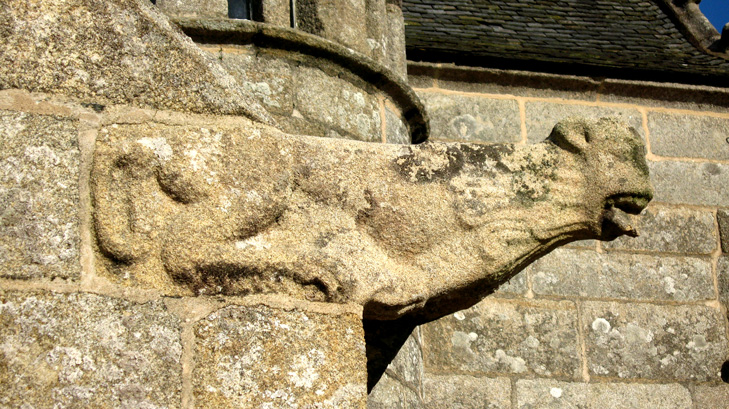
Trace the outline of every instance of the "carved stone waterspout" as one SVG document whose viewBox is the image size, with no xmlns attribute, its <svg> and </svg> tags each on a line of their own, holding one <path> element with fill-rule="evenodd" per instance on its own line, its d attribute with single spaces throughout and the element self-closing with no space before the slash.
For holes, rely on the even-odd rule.
<svg viewBox="0 0 729 409">
<path fill-rule="evenodd" d="M 106 256 L 109 271 L 134 276 L 140 283 L 176 294 L 225 294 L 280 293 L 311 300 L 360 303 L 367 319 L 393 319 L 407 315 L 429 320 L 472 305 L 530 263 L 555 247 L 579 239 L 609 240 L 623 234 L 636 235 L 627 213 L 639 213 L 652 197 L 643 143 L 635 131 L 614 119 L 589 120 L 569 119 L 558 124 L 545 142 L 533 145 L 484 145 L 430 142 L 415 146 L 389 145 L 286 135 L 262 125 L 197 127 L 147 124 L 109 126 L 100 133 L 93 173 L 95 225 L 100 250 Z"/>
</svg>

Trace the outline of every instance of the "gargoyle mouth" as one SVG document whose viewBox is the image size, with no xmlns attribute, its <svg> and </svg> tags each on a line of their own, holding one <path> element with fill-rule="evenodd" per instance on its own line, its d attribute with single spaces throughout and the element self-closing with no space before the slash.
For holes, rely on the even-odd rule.
<svg viewBox="0 0 729 409">
<path fill-rule="evenodd" d="M 626 235 L 632 237 L 637 237 L 639 233 L 636 227 L 632 215 L 639 214 L 647 205 L 650 200 L 652 195 L 618 195 L 608 199 L 603 213 L 602 228 L 602 238 L 608 240 L 612 240 L 622 235 Z"/>
</svg>

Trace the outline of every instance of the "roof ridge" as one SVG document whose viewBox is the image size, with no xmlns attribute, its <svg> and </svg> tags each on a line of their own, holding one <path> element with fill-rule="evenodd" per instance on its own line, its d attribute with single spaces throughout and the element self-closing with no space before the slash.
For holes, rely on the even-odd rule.
<svg viewBox="0 0 729 409">
<path fill-rule="evenodd" d="M 719 51 L 718 43 L 721 43 L 721 35 L 714 27 L 699 8 L 699 4 L 701 0 L 655 0 L 677 24 L 677 28 L 682 32 L 691 43 L 701 51 L 720 58 L 729 59 L 729 54 Z"/>
</svg>

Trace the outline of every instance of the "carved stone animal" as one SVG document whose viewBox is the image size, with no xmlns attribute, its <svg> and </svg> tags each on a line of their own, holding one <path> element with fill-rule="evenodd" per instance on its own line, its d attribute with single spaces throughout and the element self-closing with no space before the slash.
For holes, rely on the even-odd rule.
<svg viewBox="0 0 729 409">
<path fill-rule="evenodd" d="M 471 305 L 539 257 L 560 245 L 579 239 L 611 240 L 620 235 L 636 235 L 627 213 L 638 214 L 652 198 L 643 144 L 636 132 L 620 121 L 569 119 L 558 124 L 546 141 L 533 145 L 442 143 L 430 142 L 415 146 L 377 144 L 287 135 L 261 125 L 227 126 L 114 125 L 101 131 L 92 176 L 97 240 L 107 271 L 174 294 L 224 294 L 281 293 L 312 300 L 363 304 L 365 319 L 391 319 L 407 315 L 429 320 Z"/>
</svg>

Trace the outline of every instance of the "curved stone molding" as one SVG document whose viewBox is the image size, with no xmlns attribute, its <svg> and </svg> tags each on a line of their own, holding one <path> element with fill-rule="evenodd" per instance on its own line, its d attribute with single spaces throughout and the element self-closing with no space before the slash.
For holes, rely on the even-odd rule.
<svg viewBox="0 0 729 409">
<path fill-rule="evenodd" d="M 332 63 L 356 76 L 362 83 L 375 88 L 394 103 L 409 128 L 410 142 L 417 144 L 427 140 L 429 133 L 428 118 L 420 99 L 408 84 L 398 75 L 383 65 L 356 51 L 328 40 L 298 30 L 245 20 L 185 19 L 178 19 L 173 20 L 185 33 L 201 44 L 222 44 L 251 45 L 263 49 L 283 50 L 295 54 L 303 54 Z M 334 78 L 338 77 L 335 73 Z"/>
<path fill-rule="evenodd" d="M 405 146 L 287 135 L 260 124 L 163 125 L 154 123 L 110 125 L 99 132 L 92 177 L 97 239 L 108 272 L 172 294 L 210 294 L 243 295 L 259 293 L 286 294 L 304 300 L 362 304 L 367 319 L 392 319 L 407 315 L 429 320 L 471 306 L 537 258 L 562 244 L 581 239 L 611 240 L 623 234 L 636 235 L 628 213 L 638 214 L 652 197 L 642 140 L 632 128 L 611 118 L 594 121 L 571 119 L 559 123 L 545 142 L 536 145 L 433 143 Z"/>
<path fill-rule="evenodd" d="M 388 67 L 403 77 L 407 75 L 406 71 L 404 23 L 401 0 L 353 0 L 333 2 L 329 0 L 259 0 L 249 3 L 249 7 L 241 7 L 244 2 L 221 0 L 157 0 L 156 5 L 164 13 L 172 18 L 239 19 L 243 18 L 276 26 L 297 29 L 348 47 Z"/>
</svg>

